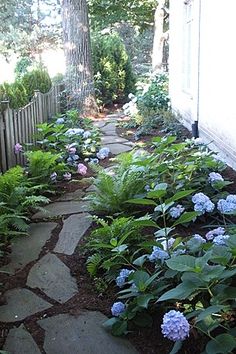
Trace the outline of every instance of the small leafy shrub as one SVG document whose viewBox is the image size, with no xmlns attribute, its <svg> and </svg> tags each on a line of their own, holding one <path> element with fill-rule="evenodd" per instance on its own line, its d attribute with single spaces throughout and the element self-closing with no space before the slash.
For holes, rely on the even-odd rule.
<svg viewBox="0 0 236 354">
<path fill-rule="evenodd" d="M 29 69 L 32 65 L 33 64 L 33 60 L 29 57 L 24 57 L 26 56 L 22 57 L 17 61 L 14 71 L 16 78 L 18 79 L 20 78 L 27 73 Z"/>
<path fill-rule="evenodd" d="M 153 79 L 148 87 L 138 96 L 137 103 L 139 109 L 142 115 L 149 115 L 160 110 L 168 110 L 169 108 L 168 84 L 168 76 L 165 74 L 157 74 Z"/>
<path fill-rule="evenodd" d="M 44 93 L 48 92 L 51 88 L 52 84 L 50 77 L 46 69 L 44 68 L 39 67 L 27 73 L 22 77 L 21 82 L 25 89 L 27 93 L 28 99 L 28 101 L 30 101 L 34 95 L 34 90 L 38 90 L 43 93 Z"/>
<path fill-rule="evenodd" d="M 95 88 L 96 86 L 98 100 L 104 105 L 116 102 L 123 102 L 127 97 L 129 93 L 134 91 L 135 79 L 129 58 L 127 54 L 123 43 L 117 34 L 104 35 L 96 34 L 92 40 L 93 62 L 95 77 Z"/>
</svg>

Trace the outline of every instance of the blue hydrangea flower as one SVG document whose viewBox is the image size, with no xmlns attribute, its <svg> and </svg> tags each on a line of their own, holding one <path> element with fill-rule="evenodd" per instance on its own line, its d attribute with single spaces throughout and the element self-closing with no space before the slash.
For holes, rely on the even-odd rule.
<svg viewBox="0 0 236 354">
<path fill-rule="evenodd" d="M 207 233 L 205 236 L 208 241 L 209 241 L 213 240 L 216 236 L 223 235 L 224 235 L 225 231 L 225 229 L 221 227 L 219 227 L 217 228 L 212 230 L 208 232 Z"/>
<path fill-rule="evenodd" d="M 220 199 L 217 204 L 217 209 L 223 214 L 233 213 L 236 212 L 236 195 L 228 195 L 226 199 Z"/>
<path fill-rule="evenodd" d="M 90 161 L 90 163 L 94 164 L 98 164 L 99 162 L 100 161 L 96 158 L 91 158 Z"/>
<path fill-rule="evenodd" d="M 50 175 L 50 179 L 52 182 L 56 182 L 57 178 L 57 174 L 58 173 L 54 172 Z"/>
<path fill-rule="evenodd" d="M 174 255 L 174 257 L 185 254 L 186 252 L 186 250 L 184 249 L 178 249 L 172 253 L 172 258 Z"/>
<path fill-rule="evenodd" d="M 153 247 L 153 251 L 149 257 L 148 257 L 151 262 L 156 262 L 154 261 L 161 260 L 163 262 L 164 260 L 169 258 L 169 254 L 165 251 L 159 247 L 155 246 Z"/>
<path fill-rule="evenodd" d="M 230 236 L 228 235 L 218 235 L 220 236 L 216 236 L 213 240 L 213 243 L 218 246 L 226 246 L 226 242 L 225 241 L 229 239 Z"/>
<path fill-rule="evenodd" d="M 83 134 L 83 138 L 85 139 L 89 139 L 87 138 L 91 137 L 91 135 L 92 135 L 90 131 L 85 131 Z"/>
<path fill-rule="evenodd" d="M 59 125 L 60 124 L 64 124 L 65 121 L 64 118 L 58 118 L 55 123 Z"/>
<path fill-rule="evenodd" d="M 205 214 L 207 212 L 211 212 L 214 210 L 215 206 L 211 201 L 210 198 L 203 193 L 197 193 L 192 197 L 192 201 L 195 205 L 194 206 L 194 210 L 201 213 L 201 214 Z"/>
<path fill-rule="evenodd" d="M 107 147 L 103 147 L 105 148 L 101 148 L 97 154 L 97 158 L 101 160 L 102 160 L 108 157 L 110 152 L 110 149 Z"/>
<path fill-rule="evenodd" d="M 116 279 L 116 283 L 118 287 L 123 287 L 126 281 L 130 274 L 134 272 L 133 270 L 126 269 L 122 269 L 119 274 L 119 275 Z"/>
<path fill-rule="evenodd" d="M 161 324 L 162 333 L 165 337 L 173 341 L 177 341 L 186 339 L 189 335 L 190 330 L 190 326 L 187 320 L 184 315 L 180 312 L 178 311 L 172 310 L 170 311 L 164 315 L 162 326 Z"/>
<path fill-rule="evenodd" d="M 113 316 L 118 317 L 125 312 L 125 304 L 124 304 L 121 302 L 115 302 L 112 306 L 111 308 L 111 312 Z"/>
<path fill-rule="evenodd" d="M 196 240 L 198 242 L 204 244 L 202 243 L 206 243 L 206 239 L 204 239 L 201 235 L 197 234 L 194 234 L 193 236 L 194 240 Z"/>
<path fill-rule="evenodd" d="M 147 185 L 144 187 L 145 191 L 149 192 L 151 189 L 149 185 Z"/>
<path fill-rule="evenodd" d="M 69 136 L 78 135 L 82 135 L 84 133 L 84 129 L 78 128 L 72 128 L 68 129 L 65 133 L 65 135 Z"/>
<path fill-rule="evenodd" d="M 224 181 L 224 179 L 221 175 L 221 174 L 215 172 L 211 172 L 209 175 L 208 180 L 210 184 L 213 184 L 217 182 Z"/>
<path fill-rule="evenodd" d="M 172 207 L 169 211 L 170 214 L 172 218 L 176 218 L 180 217 L 180 215 L 184 212 L 185 208 L 181 205 L 179 203 L 176 207 Z"/>
</svg>

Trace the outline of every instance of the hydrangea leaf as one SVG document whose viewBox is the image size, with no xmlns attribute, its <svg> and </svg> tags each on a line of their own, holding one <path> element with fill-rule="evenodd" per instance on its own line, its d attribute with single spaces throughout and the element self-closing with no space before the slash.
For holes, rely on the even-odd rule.
<svg viewBox="0 0 236 354">
<path fill-rule="evenodd" d="M 172 225 L 175 226 L 176 226 L 180 224 L 184 224 L 189 222 L 196 218 L 199 214 L 198 212 L 186 212 L 182 214 L 178 220 L 176 220 L 176 222 Z"/>
<path fill-rule="evenodd" d="M 226 354 L 232 352 L 236 347 L 236 339 L 232 336 L 228 334 L 221 334 L 219 335 L 207 343 L 206 350 L 207 354 Z"/>
<path fill-rule="evenodd" d="M 170 259 L 166 261 L 166 263 L 170 269 L 175 270 L 182 272 L 187 271 L 193 271 L 194 273 L 195 267 L 195 262 L 196 258 L 192 256 L 188 255 L 181 255 Z"/>
</svg>

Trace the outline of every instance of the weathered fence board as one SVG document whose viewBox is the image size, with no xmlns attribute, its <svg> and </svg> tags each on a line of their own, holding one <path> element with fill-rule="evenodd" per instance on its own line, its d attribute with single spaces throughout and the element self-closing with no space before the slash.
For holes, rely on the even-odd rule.
<svg viewBox="0 0 236 354">
<path fill-rule="evenodd" d="M 37 128 L 37 125 L 47 121 L 61 111 L 60 98 L 60 94 L 62 89 L 61 85 L 55 85 L 48 93 L 44 94 L 38 91 L 35 91 L 35 95 L 30 103 L 21 109 L 15 110 L 11 109 L 8 102 L 2 102 L 0 114 L 0 173 L 3 172 L 17 164 L 24 165 L 26 161 L 24 157 L 14 152 L 14 147 L 16 143 L 24 144 L 25 143 L 35 143 L 35 136 Z"/>
</svg>

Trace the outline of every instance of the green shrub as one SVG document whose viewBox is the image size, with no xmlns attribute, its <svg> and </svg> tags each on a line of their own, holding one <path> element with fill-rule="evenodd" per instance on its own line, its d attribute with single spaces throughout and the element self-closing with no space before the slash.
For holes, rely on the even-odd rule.
<svg viewBox="0 0 236 354">
<path fill-rule="evenodd" d="M 137 104 L 140 111 L 142 115 L 150 115 L 154 114 L 160 110 L 167 110 L 169 109 L 169 105 L 168 86 L 168 76 L 165 74 L 159 74 L 155 76 L 147 90 L 142 93 L 142 94 L 138 96 Z"/>
<path fill-rule="evenodd" d="M 14 72 L 16 76 L 17 79 L 21 77 L 28 72 L 29 67 L 33 64 L 33 60 L 31 58 L 27 57 L 21 57 L 17 62 L 15 67 Z"/>
<path fill-rule="evenodd" d="M 40 92 L 45 93 L 49 91 L 52 86 L 52 83 L 49 75 L 46 69 L 42 68 L 37 68 L 28 73 L 27 73 L 22 77 L 22 81 L 21 81 L 26 90 L 28 97 L 29 102 L 32 98 L 35 90 L 39 90 Z"/>
<path fill-rule="evenodd" d="M 123 42 L 117 34 L 105 35 L 98 34 L 92 39 L 93 62 L 95 77 L 95 84 L 98 99 L 104 104 L 110 104 L 114 102 L 123 102 L 130 92 L 134 92 L 135 78 L 132 69 L 130 60 L 126 52 Z"/>
<path fill-rule="evenodd" d="M 11 108 L 16 109 L 20 108 L 24 106 L 28 103 L 28 96 L 25 88 L 20 80 L 18 80 L 11 84 L 7 83 L 6 82 L 1 85 L 0 86 L 0 101 L 9 100 L 9 104 Z"/>
</svg>

